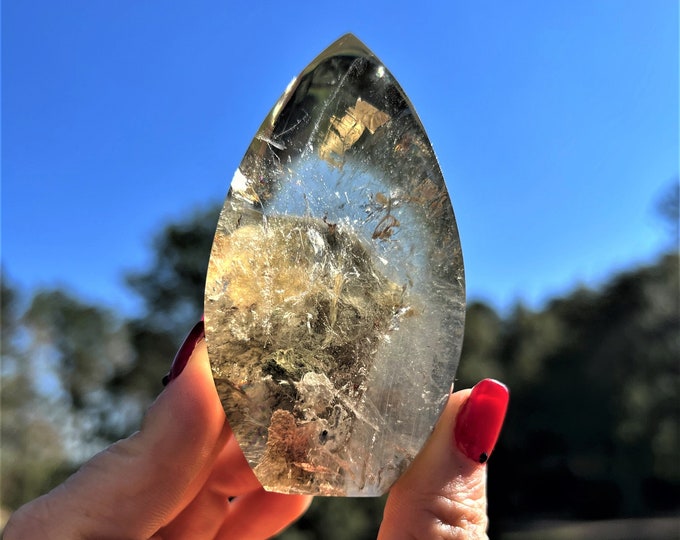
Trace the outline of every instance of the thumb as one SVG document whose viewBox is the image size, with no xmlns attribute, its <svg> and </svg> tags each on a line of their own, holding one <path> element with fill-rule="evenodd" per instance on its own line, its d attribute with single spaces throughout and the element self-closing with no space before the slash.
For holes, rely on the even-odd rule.
<svg viewBox="0 0 680 540">
<path fill-rule="evenodd" d="M 379 540 L 416 539 L 458 539 L 485 538 L 488 521 L 486 511 L 486 462 L 498 438 L 507 407 L 509 394 L 507 387 L 495 380 L 485 378 L 471 390 L 463 390 L 452 394 L 430 438 L 409 468 L 390 490 L 379 535 Z"/>
</svg>

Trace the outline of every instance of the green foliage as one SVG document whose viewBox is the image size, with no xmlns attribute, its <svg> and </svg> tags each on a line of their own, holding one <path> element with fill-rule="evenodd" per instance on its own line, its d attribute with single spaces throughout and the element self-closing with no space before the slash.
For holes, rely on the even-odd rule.
<svg viewBox="0 0 680 540">
<path fill-rule="evenodd" d="M 344 498 L 316 497 L 305 515 L 298 522 L 276 537 L 282 540 L 315 540 L 319 539 L 330 540 L 375 540 L 381 521 L 386 497 L 376 498 Z"/>
<path fill-rule="evenodd" d="M 118 365 L 127 363 L 128 350 L 126 336 L 119 332 L 119 325 L 112 314 L 104 310 L 84 304 L 61 291 L 41 291 L 35 295 L 30 306 L 22 318 L 25 326 L 31 333 L 33 354 L 41 354 L 56 355 L 57 359 L 51 364 L 56 371 L 57 380 L 73 408 L 78 411 L 94 405 L 99 398 L 99 390 Z"/>
<path fill-rule="evenodd" d="M 665 226 L 670 236 L 672 244 L 672 249 L 677 250 L 680 244 L 680 177 L 676 176 L 671 180 L 660 198 L 658 199 L 656 208 L 658 216 Z"/>
<path fill-rule="evenodd" d="M 120 398 L 131 395 L 141 403 L 148 404 L 162 388 L 161 383 L 162 376 L 169 370 L 171 361 L 186 333 L 202 316 L 206 269 L 220 208 L 214 205 L 208 209 L 196 211 L 183 222 L 170 225 L 156 237 L 153 244 L 154 258 L 150 267 L 145 271 L 128 275 L 128 283 L 143 301 L 144 312 L 139 318 L 128 321 L 126 328 L 131 349 L 130 363 L 117 371 L 106 383 L 107 389 Z M 124 431 L 130 431 L 139 421 L 139 417 L 130 417 L 127 428 L 117 435 L 122 436 Z"/>
<path fill-rule="evenodd" d="M 146 329 L 180 335 L 193 325 L 203 313 L 203 294 L 209 257 L 220 208 L 215 206 L 202 210 L 197 210 L 183 222 L 170 225 L 155 238 L 153 245 L 154 259 L 150 268 L 143 272 L 131 274 L 127 280 L 131 287 L 142 299 L 145 307 L 143 324 Z"/>
<path fill-rule="evenodd" d="M 39 393 L 33 383 L 36 366 L 22 345 L 19 333 L 21 326 L 17 311 L 19 300 L 17 293 L 5 280 L 3 275 L 2 284 L 1 321 L 2 366 L 0 382 L 0 438 L 2 445 L 0 456 L 1 481 L 0 500 L 3 507 L 15 508 L 24 502 L 40 495 L 52 487 L 54 481 L 63 479 L 58 473 L 65 460 L 63 445 L 60 435 L 53 425 Z"/>
<path fill-rule="evenodd" d="M 662 258 L 658 264 L 615 277 L 602 291 L 578 290 L 566 298 L 554 300 L 541 312 L 532 312 L 519 306 L 508 319 L 499 324 L 483 306 L 471 305 L 468 314 L 466 340 L 459 376 L 469 386 L 482 376 L 499 374 L 512 390 L 507 422 L 490 466 L 491 524 L 514 522 L 520 516 L 587 519 L 645 515 L 680 508 L 680 444 L 678 426 L 680 415 L 680 297 L 678 255 L 673 253 Z M 484 335 L 477 327 L 494 328 Z M 486 364 L 480 374 L 479 363 Z"/>
</svg>

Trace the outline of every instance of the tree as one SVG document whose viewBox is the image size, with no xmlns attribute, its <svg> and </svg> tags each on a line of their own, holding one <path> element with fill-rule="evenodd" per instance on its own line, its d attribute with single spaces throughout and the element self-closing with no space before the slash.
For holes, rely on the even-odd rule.
<svg viewBox="0 0 680 540">
<path fill-rule="evenodd" d="M 677 250 L 680 243 L 680 178 L 677 176 L 670 181 L 662 194 L 657 201 L 656 210 L 659 217 L 667 229 L 670 235 L 672 243 L 672 249 Z"/>
<path fill-rule="evenodd" d="M 125 330 L 118 318 L 108 311 L 82 302 L 62 291 L 48 290 L 36 292 L 26 309 L 20 309 L 16 291 L 3 280 L 2 289 L 2 381 L 3 503 L 13 507 L 39 495 L 74 470 L 81 461 L 110 442 L 109 433 L 118 433 L 126 412 L 126 400 L 113 401 L 105 388 L 106 382 L 117 370 L 126 365 L 130 356 Z"/>
<path fill-rule="evenodd" d="M 142 299 L 144 310 L 140 316 L 127 322 L 126 329 L 131 347 L 130 363 L 118 369 L 107 382 L 107 389 L 117 396 L 133 396 L 140 405 L 139 414 L 161 389 L 161 377 L 170 369 L 170 363 L 184 336 L 202 316 L 206 269 L 219 212 L 219 206 L 213 206 L 196 211 L 185 220 L 168 225 L 155 239 L 153 244 L 154 260 L 147 270 L 129 275 L 127 279 L 130 286 Z M 128 429 L 139 422 L 139 417 L 131 414 Z"/>
<path fill-rule="evenodd" d="M 27 353 L 20 331 L 21 325 L 18 314 L 19 297 L 15 289 L 9 285 L 3 271 L 1 279 L 1 326 L 2 362 L 0 384 L 0 438 L 3 447 L 0 453 L 1 482 L 0 501 L 4 508 L 15 508 L 27 500 L 37 497 L 62 478 L 61 470 L 66 456 L 59 432 L 52 423 L 47 410 L 35 385 L 36 367 Z"/>
<path fill-rule="evenodd" d="M 511 400 L 506 425 L 490 467 L 490 489 L 493 521 L 514 521 L 520 516 L 575 518 L 580 519 L 647 515 L 680 507 L 680 484 L 676 459 L 680 449 L 678 434 L 680 375 L 680 339 L 680 298 L 678 254 L 669 254 L 656 264 L 617 276 L 600 291 L 581 289 L 564 298 L 554 300 L 541 312 L 532 312 L 520 307 L 504 322 L 497 361 L 502 367 L 504 379 L 511 387 Z M 471 360 L 463 350 L 462 371 Z M 469 312 L 474 326 L 475 311 Z M 492 500 L 504 501 L 495 507 Z"/>
</svg>

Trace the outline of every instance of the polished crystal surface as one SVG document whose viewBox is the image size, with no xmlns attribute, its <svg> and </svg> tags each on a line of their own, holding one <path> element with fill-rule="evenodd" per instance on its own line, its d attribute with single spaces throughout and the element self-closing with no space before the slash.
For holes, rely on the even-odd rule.
<svg viewBox="0 0 680 540">
<path fill-rule="evenodd" d="M 235 174 L 217 226 L 208 272 L 205 297 L 206 338 L 215 383 L 230 425 L 247 459 L 265 489 L 276 492 L 327 495 L 370 496 L 383 494 L 408 466 L 425 441 L 445 403 L 457 367 L 463 335 L 465 300 L 462 256 L 455 219 L 443 177 L 426 134 L 408 98 L 380 60 L 352 35 L 346 35 L 325 50 L 291 83 L 262 124 Z"/>
</svg>

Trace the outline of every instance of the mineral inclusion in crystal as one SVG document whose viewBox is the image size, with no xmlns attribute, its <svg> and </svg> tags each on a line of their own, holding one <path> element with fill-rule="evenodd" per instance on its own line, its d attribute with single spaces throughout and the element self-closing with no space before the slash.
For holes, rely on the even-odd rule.
<svg viewBox="0 0 680 540">
<path fill-rule="evenodd" d="M 228 420 L 247 459 L 265 489 L 277 492 L 348 496 L 371 496 L 383 494 L 408 466 L 425 441 L 445 403 L 459 359 L 464 323 L 465 296 L 462 256 L 455 219 L 443 177 L 426 134 L 410 102 L 386 67 L 355 37 L 347 34 L 322 53 L 290 84 L 260 128 L 234 176 L 217 228 L 208 271 L 205 298 L 206 339 L 215 383 Z"/>
</svg>

